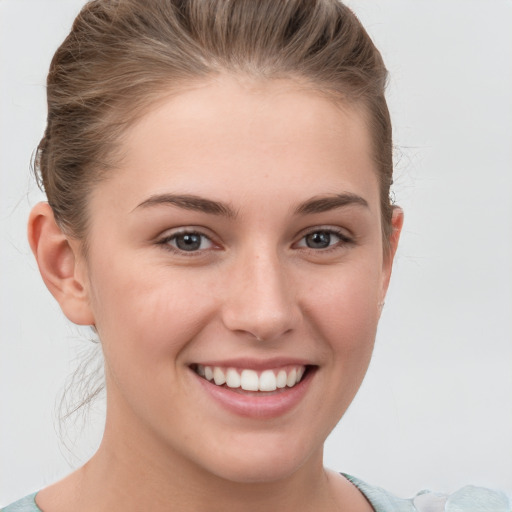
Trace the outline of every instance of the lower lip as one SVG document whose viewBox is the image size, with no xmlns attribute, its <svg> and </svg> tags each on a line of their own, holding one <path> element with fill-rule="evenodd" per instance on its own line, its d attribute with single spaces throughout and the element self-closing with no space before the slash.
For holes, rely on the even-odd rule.
<svg viewBox="0 0 512 512">
<path fill-rule="evenodd" d="M 263 419 L 276 418 L 285 414 L 291 410 L 299 403 L 306 393 L 315 372 L 310 368 L 301 381 L 291 388 L 285 388 L 268 393 L 262 392 L 258 394 L 254 393 L 249 393 L 245 394 L 238 389 L 235 391 L 227 387 L 218 386 L 201 377 L 194 373 L 198 381 L 204 390 L 218 403 L 226 409 L 238 416 Z"/>
</svg>

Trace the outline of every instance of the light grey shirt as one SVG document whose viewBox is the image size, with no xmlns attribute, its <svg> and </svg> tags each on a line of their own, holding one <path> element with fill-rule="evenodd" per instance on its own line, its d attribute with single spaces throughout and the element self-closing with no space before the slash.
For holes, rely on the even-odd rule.
<svg viewBox="0 0 512 512">
<path fill-rule="evenodd" d="M 379 487 L 372 486 L 352 476 L 342 474 L 363 493 L 376 512 L 512 512 L 512 503 L 504 493 L 470 485 L 465 487 L 450 495 L 441 494 L 425 490 L 418 493 L 415 497 L 408 499 L 399 498 Z M 36 492 L 0 510 L 0 512 L 42 512 L 35 502 Z"/>
</svg>

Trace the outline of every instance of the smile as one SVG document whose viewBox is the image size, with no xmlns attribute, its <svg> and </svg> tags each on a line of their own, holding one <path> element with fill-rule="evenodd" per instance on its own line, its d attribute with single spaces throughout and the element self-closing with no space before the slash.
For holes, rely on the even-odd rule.
<svg viewBox="0 0 512 512">
<path fill-rule="evenodd" d="M 301 381 L 306 371 L 306 366 L 302 365 L 295 365 L 279 368 L 269 369 L 259 372 L 252 369 L 241 369 L 229 367 L 198 365 L 193 366 L 193 370 L 200 376 L 212 383 L 218 386 L 223 386 L 234 389 L 240 388 L 245 391 L 262 392 L 270 392 L 285 388 L 292 388 Z"/>
</svg>

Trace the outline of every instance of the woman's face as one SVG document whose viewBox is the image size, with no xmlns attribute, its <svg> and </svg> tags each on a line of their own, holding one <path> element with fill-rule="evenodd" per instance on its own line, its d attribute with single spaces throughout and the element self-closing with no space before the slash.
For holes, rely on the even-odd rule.
<svg viewBox="0 0 512 512">
<path fill-rule="evenodd" d="M 131 450 L 148 453 L 224 478 L 242 482 L 266 481 L 286 477 L 305 464 L 320 464 L 324 440 L 350 404 L 362 380 L 370 360 L 378 319 L 390 272 L 391 259 L 383 256 L 378 184 L 363 116 L 356 110 L 333 102 L 289 82 L 247 83 L 224 77 L 162 101 L 126 133 L 123 143 L 124 158 L 119 170 L 95 187 L 90 203 L 91 220 L 87 261 L 81 261 L 90 309 L 104 349 L 108 395 L 107 432 L 114 444 L 124 442 Z"/>
</svg>

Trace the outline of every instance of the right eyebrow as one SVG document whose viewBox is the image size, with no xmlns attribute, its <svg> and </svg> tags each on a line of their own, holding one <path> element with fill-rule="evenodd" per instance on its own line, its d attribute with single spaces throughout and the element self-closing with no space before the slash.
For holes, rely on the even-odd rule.
<svg viewBox="0 0 512 512">
<path fill-rule="evenodd" d="M 302 203 L 296 208 L 295 213 L 300 215 L 320 213 L 352 205 L 357 205 L 365 208 L 369 208 L 368 202 L 361 196 L 351 193 L 340 193 L 340 194 L 316 197 Z"/>
<path fill-rule="evenodd" d="M 237 215 L 234 209 L 225 203 L 208 199 L 198 196 L 185 194 L 181 195 L 171 194 L 160 194 L 156 195 L 153 195 L 138 205 L 135 209 L 153 207 L 159 205 L 170 205 L 185 209 L 190 210 L 233 218 Z"/>
</svg>

